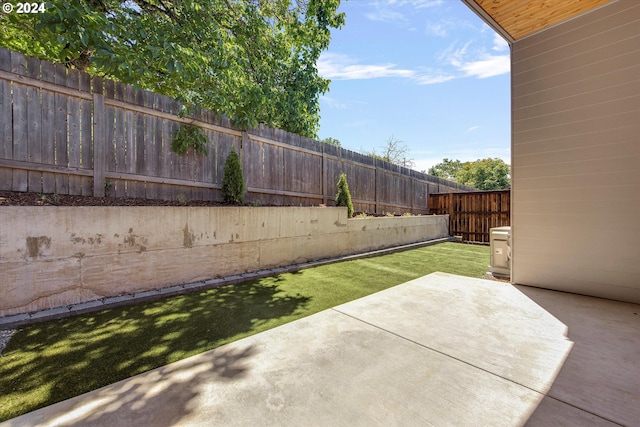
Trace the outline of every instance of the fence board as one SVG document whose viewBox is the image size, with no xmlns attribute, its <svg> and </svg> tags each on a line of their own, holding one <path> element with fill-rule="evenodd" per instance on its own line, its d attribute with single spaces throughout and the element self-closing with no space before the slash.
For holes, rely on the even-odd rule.
<svg viewBox="0 0 640 427">
<path fill-rule="evenodd" d="M 136 121 L 136 113 L 131 110 L 117 109 L 123 112 L 121 119 L 121 124 L 123 135 L 122 145 L 125 151 L 121 155 L 123 156 L 122 163 L 122 170 L 135 175 L 136 155 L 135 145 L 136 139 L 135 125 Z M 137 183 L 126 182 L 122 181 L 122 187 L 117 191 L 127 197 L 137 197 Z M 131 86 L 125 86 L 123 95 L 125 102 L 132 104 L 135 102 L 135 89 Z"/>
<path fill-rule="evenodd" d="M 27 117 L 27 86 L 13 82 L 13 89 L 13 141 L 12 156 L 13 160 L 23 161 L 27 161 L 28 118 Z M 27 171 L 21 170 L 14 170 L 12 178 L 12 191 L 27 191 L 28 187 L 28 175 Z M 21 75 L 26 75 L 26 58 L 22 55 L 12 51 L 11 56 L 11 71 L 16 74 Z"/>
<path fill-rule="evenodd" d="M 172 199 L 219 200 L 225 160 L 233 146 L 242 157 L 248 201 L 257 200 L 269 204 L 316 204 L 333 201 L 339 176 L 346 173 L 356 210 L 384 212 L 428 212 L 430 202 L 429 193 L 462 186 L 371 158 L 367 156 L 262 125 L 246 132 L 231 128 L 229 120 L 210 111 L 195 111 L 192 118 L 177 116 L 179 104 L 169 98 L 100 79 L 43 61 L 0 50 L 0 72 L 0 155 L 5 161 L 0 169 L 0 188 L 26 188 L 30 191 L 57 192 L 63 194 L 105 194 L 112 196 Z M 195 123 L 208 138 L 208 156 L 199 155 L 190 150 L 185 156 L 179 156 L 169 150 L 173 134 L 181 123 Z M 474 225 L 463 217 L 458 221 L 474 227 L 479 234 L 487 232 L 484 224 Z M 497 201 L 486 201 L 483 207 L 493 204 Z"/>
<path fill-rule="evenodd" d="M 489 243 L 490 228 L 510 225 L 510 190 L 443 194 L 429 194 L 429 212 L 435 214 L 450 214 L 450 235 L 460 235 L 464 241 L 480 242 Z"/>
<path fill-rule="evenodd" d="M 156 117 L 150 116 L 145 116 L 145 132 L 144 137 L 145 157 L 143 163 L 143 173 L 147 176 L 154 176 L 158 160 L 156 145 L 155 124 Z M 151 199 L 157 199 L 158 195 L 158 189 L 157 184 L 148 181 L 145 185 L 145 197 Z M 144 101 L 146 107 L 153 108 L 154 100 L 154 93 L 145 92 L 146 95 Z"/>
<path fill-rule="evenodd" d="M 78 168 L 81 166 L 81 157 L 80 106 L 80 98 L 74 97 L 68 97 L 68 149 L 69 167 Z M 78 195 L 82 194 L 81 177 L 74 175 L 69 175 L 69 194 Z M 79 72 L 69 68 L 67 76 L 67 86 L 74 89 L 79 89 Z"/>
<path fill-rule="evenodd" d="M 0 125 L 0 159 L 12 159 L 12 130 L 11 121 L 5 120 Z M 0 81 L 0 116 L 5 117 L 12 117 L 11 89 L 11 83 L 6 81 Z M 12 170 L 8 168 L 0 168 L 0 190 L 11 190 L 12 186 Z"/>
<path fill-rule="evenodd" d="M 12 120 L 7 119 L 12 117 L 12 110 L 11 89 L 12 85 L 11 81 L 1 79 L 0 82 L 0 117 L 6 117 L 7 120 L 3 120 L 0 124 L 0 159 L 12 159 L 13 153 L 13 139 Z M 11 190 L 12 186 L 12 170 L 8 168 L 0 168 L 0 190 Z M 0 48 L 0 70 L 10 72 L 11 70 L 11 52 L 4 48 Z"/>
<path fill-rule="evenodd" d="M 42 163 L 46 165 L 55 165 L 55 94 L 49 90 L 42 89 L 41 94 L 41 118 L 42 122 L 41 129 L 42 145 L 41 149 L 42 157 Z M 56 178 L 54 173 L 42 172 L 42 193 L 55 193 L 56 189 Z M 46 61 L 41 61 L 41 77 L 43 82 L 55 83 L 55 68 L 53 64 Z"/>
<path fill-rule="evenodd" d="M 42 120 L 40 98 L 40 89 L 35 87 L 27 87 L 26 91 L 27 101 L 27 117 L 28 125 L 26 146 L 27 144 L 27 158 L 29 162 L 42 163 L 42 131 L 41 126 Z M 38 171 L 28 171 L 27 179 L 29 192 L 42 192 L 42 174 Z M 27 59 L 27 75 L 31 78 L 38 80 L 40 79 L 40 60 L 31 57 Z"/>
<path fill-rule="evenodd" d="M 69 166 L 68 147 L 68 124 L 67 120 L 68 108 L 67 102 L 68 96 L 62 93 L 55 93 L 54 98 L 55 109 L 54 120 L 55 144 L 55 166 Z M 61 194 L 68 194 L 69 186 L 69 176 L 64 174 L 56 174 L 55 178 L 56 184 L 56 188 L 55 192 Z M 67 86 L 67 69 L 63 66 L 58 64 L 54 66 L 54 80 L 57 85 Z"/>
<path fill-rule="evenodd" d="M 92 114 L 91 101 L 81 98 L 80 103 L 81 116 L 80 120 L 81 144 L 81 167 L 84 169 L 93 169 L 93 163 L 92 122 Z M 91 82 L 90 75 L 81 72 L 79 86 L 81 91 L 91 93 Z M 92 194 L 92 180 L 87 177 L 81 177 L 81 195 L 88 196 Z"/>
<path fill-rule="evenodd" d="M 115 160 L 114 169 L 117 172 L 135 172 L 127 168 L 127 154 L 130 149 L 126 136 L 127 130 L 126 128 L 127 124 L 125 118 L 128 113 L 126 110 L 119 108 L 114 108 L 114 133 L 115 149 L 114 156 Z M 124 101 L 126 86 L 122 83 L 116 83 L 114 89 L 114 99 L 120 101 Z M 115 184 L 113 191 L 116 197 L 126 197 L 126 182 L 120 181 Z"/>
<path fill-rule="evenodd" d="M 105 177 L 106 167 L 105 163 L 106 151 L 106 122 L 103 120 L 94 120 L 93 125 L 93 132 L 94 140 L 93 151 L 94 155 L 93 162 L 94 169 L 93 188 L 93 194 L 97 197 L 103 197 L 106 192 L 106 182 Z M 95 77 L 93 81 L 94 85 L 93 106 L 93 110 L 96 117 L 104 117 L 106 113 L 105 109 L 104 100 L 102 93 L 102 80 Z"/>
</svg>

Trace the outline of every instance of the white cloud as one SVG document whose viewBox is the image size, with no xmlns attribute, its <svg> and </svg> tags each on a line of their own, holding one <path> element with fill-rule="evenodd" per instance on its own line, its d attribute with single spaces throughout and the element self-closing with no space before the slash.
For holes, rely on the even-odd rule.
<svg viewBox="0 0 640 427">
<path fill-rule="evenodd" d="M 471 126 L 468 130 L 467 128 L 467 133 L 473 132 L 474 131 L 478 129 L 479 129 L 480 126 L 474 125 L 476 126 Z"/>
<path fill-rule="evenodd" d="M 440 22 L 433 24 L 435 23 L 427 23 L 426 28 L 427 34 L 436 35 L 434 36 L 445 38 L 448 34 L 448 29 L 446 25 L 441 21 Z"/>
<path fill-rule="evenodd" d="M 396 64 L 358 64 L 352 59 L 346 55 L 327 53 L 323 53 L 317 62 L 317 66 L 319 74 L 326 78 L 343 80 L 366 79 L 389 77 L 412 77 L 415 71 L 404 69 L 400 69 L 396 68 Z"/>
<path fill-rule="evenodd" d="M 364 14 L 366 18 L 373 21 L 392 22 L 406 22 L 407 18 L 401 13 L 387 8 L 381 7 L 377 7 L 375 11 Z"/>
<path fill-rule="evenodd" d="M 434 7 L 443 4 L 445 0 L 388 0 L 388 4 L 398 6 L 410 5 L 416 8 L 425 8 Z"/>
<path fill-rule="evenodd" d="M 317 63 L 318 73 L 325 78 L 340 80 L 361 80 L 392 77 L 410 79 L 421 85 L 433 84 L 445 82 L 454 78 L 452 75 L 436 70 L 426 70 L 420 71 L 408 69 L 397 68 L 396 64 L 389 63 L 383 64 L 359 64 L 353 59 L 347 55 L 331 53 L 323 53 L 320 57 Z"/>
<path fill-rule="evenodd" d="M 461 31 L 461 29 L 473 28 L 472 24 L 465 20 L 453 20 L 449 18 L 440 18 L 437 22 L 431 21 L 427 21 L 425 27 L 425 31 L 427 35 L 431 35 L 439 37 L 444 38 Z"/>
<path fill-rule="evenodd" d="M 509 46 L 507 41 L 503 38 L 497 33 L 494 34 L 493 45 L 492 50 L 499 52 L 501 52 L 507 50 Z"/>
<path fill-rule="evenodd" d="M 510 72 L 510 55 L 483 55 L 483 58 L 473 61 L 463 62 L 458 68 L 465 73 L 465 75 L 469 77 L 486 78 L 503 74 Z"/>
<path fill-rule="evenodd" d="M 365 14 L 366 18 L 373 21 L 389 22 L 399 24 L 403 26 L 408 24 L 409 20 L 406 15 L 406 14 L 397 10 L 407 5 L 416 9 L 420 9 L 438 6 L 444 2 L 444 0 L 387 0 L 385 1 L 377 1 L 370 4 L 374 10 Z"/>
<path fill-rule="evenodd" d="M 347 108 L 347 105 L 336 100 L 335 99 L 325 95 L 321 95 L 319 98 L 321 102 L 324 102 L 328 107 L 336 109 L 343 110 Z"/>
<path fill-rule="evenodd" d="M 423 85 L 443 83 L 454 79 L 456 77 L 450 74 L 442 73 L 436 73 L 430 74 L 426 74 L 420 75 L 415 78 L 418 84 Z"/>
<path fill-rule="evenodd" d="M 478 50 L 471 52 L 469 48 L 472 42 L 470 41 L 457 50 L 452 45 L 441 55 L 441 59 L 447 62 L 463 73 L 464 77 L 469 77 L 486 78 L 503 74 L 510 72 L 510 54 L 496 55 L 492 55 L 483 50 Z"/>
</svg>

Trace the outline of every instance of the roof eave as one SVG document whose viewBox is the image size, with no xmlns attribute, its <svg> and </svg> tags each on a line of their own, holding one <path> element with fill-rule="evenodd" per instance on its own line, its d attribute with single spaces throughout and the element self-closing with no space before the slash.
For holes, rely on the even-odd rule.
<svg viewBox="0 0 640 427">
<path fill-rule="evenodd" d="M 463 4 L 464 3 L 472 10 L 488 25 L 505 39 L 511 46 L 515 40 L 507 31 L 503 28 L 473 0 L 462 0 Z"/>
</svg>

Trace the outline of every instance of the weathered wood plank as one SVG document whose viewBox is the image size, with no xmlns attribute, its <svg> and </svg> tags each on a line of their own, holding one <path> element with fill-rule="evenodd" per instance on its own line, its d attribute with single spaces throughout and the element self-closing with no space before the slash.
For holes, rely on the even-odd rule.
<svg viewBox="0 0 640 427">
<path fill-rule="evenodd" d="M 158 156 L 156 144 L 155 123 L 158 118 L 154 116 L 145 116 L 145 139 L 144 144 L 145 148 L 144 171 L 144 175 L 149 176 L 158 176 L 156 171 L 158 160 Z M 149 199 L 157 199 L 159 194 L 159 189 L 157 184 L 152 182 L 147 182 L 145 190 L 145 197 Z M 154 94 L 150 92 L 145 92 L 145 99 L 144 97 L 145 106 L 152 109 L 154 108 Z"/>
<path fill-rule="evenodd" d="M 104 85 L 105 119 L 105 172 L 114 172 L 116 169 L 116 143 L 115 139 L 116 123 L 116 108 L 108 104 L 106 100 L 113 100 L 115 96 L 115 81 L 104 80 Z M 105 190 L 108 197 L 115 197 L 118 189 L 125 184 L 118 180 L 106 179 Z"/>
<path fill-rule="evenodd" d="M 145 115 L 139 113 L 136 115 L 135 148 L 135 174 L 144 174 L 145 148 Z M 145 186 L 143 182 L 135 183 L 133 183 L 131 193 L 134 197 L 145 198 Z M 145 91 L 139 90 L 135 95 L 135 104 L 143 107 L 146 96 Z"/>
<path fill-rule="evenodd" d="M 27 91 L 28 129 L 27 134 L 28 138 L 27 145 L 27 156 L 29 162 L 42 163 L 42 113 L 40 99 L 40 89 L 33 87 L 27 87 Z M 35 171 L 28 171 L 28 192 L 42 192 L 42 176 L 41 172 Z M 36 58 L 30 57 L 27 60 L 27 72 L 29 77 L 38 80 L 40 79 L 40 60 Z"/>
<path fill-rule="evenodd" d="M 12 84 L 9 80 L 0 79 L 0 159 L 12 159 L 13 155 L 12 106 Z M 12 186 L 12 171 L 8 168 L 0 168 L 0 190 L 11 190 Z M 0 47 L 0 70 L 10 71 L 11 57 L 11 51 Z"/>
<path fill-rule="evenodd" d="M 68 166 L 69 162 L 68 147 L 68 124 L 67 120 L 68 108 L 68 95 L 57 93 L 54 96 L 55 109 L 54 120 L 55 142 L 55 164 L 58 166 Z M 69 176 L 62 174 L 56 174 L 55 180 L 56 184 L 55 192 L 59 194 L 68 194 L 69 188 Z M 67 69 L 61 65 L 54 65 L 54 77 L 55 83 L 67 87 Z"/>
<path fill-rule="evenodd" d="M 106 123 L 104 119 L 106 111 L 105 112 L 104 98 L 101 93 L 94 93 L 93 98 L 94 123 L 93 134 L 94 136 L 93 141 L 94 145 L 93 150 L 94 155 L 93 162 L 94 169 L 93 192 L 95 197 L 104 197 L 106 184 L 105 178 L 106 168 L 105 162 L 106 152 L 106 130 L 105 132 Z M 94 78 L 94 82 L 101 84 L 101 80 Z"/>
<path fill-rule="evenodd" d="M 125 125 L 125 137 L 124 146 L 126 147 L 125 160 L 125 169 L 128 173 L 135 174 L 136 160 L 136 152 L 135 148 L 136 140 L 136 114 L 134 111 L 121 109 L 122 111 L 126 111 L 124 121 Z M 137 183 L 126 182 L 126 189 L 123 183 L 123 190 L 124 188 L 126 197 L 137 197 Z M 125 86 L 125 99 L 128 104 L 133 104 L 135 101 L 135 89 L 131 86 Z"/>
<path fill-rule="evenodd" d="M 85 169 L 93 169 L 93 149 L 92 126 L 92 117 L 91 102 L 85 99 L 81 99 L 80 104 L 81 116 L 80 121 L 81 131 L 81 167 Z M 80 73 L 80 91 L 91 93 L 91 78 L 89 74 L 85 73 Z M 92 195 L 93 191 L 91 178 L 86 177 L 81 177 L 81 194 L 87 196 Z"/>
<path fill-rule="evenodd" d="M 127 172 L 126 158 L 126 154 L 129 149 L 127 145 L 126 132 L 126 123 L 125 119 L 126 115 L 126 111 L 121 108 L 114 108 L 115 126 L 114 134 L 115 144 L 115 172 Z M 116 100 L 123 101 L 125 100 L 125 92 L 126 88 L 123 83 L 116 83 L 114 90 L 114 97 Z M 126 195 L 124 182 L 118 181 L 114 189 L 114 193 L 116 197 L 125 197 Z"/>
<path fill-rule="evenodd" d="M 48 90 L 43 89 L 41 93 L 42 101 L 42 163 L 48 165 L 55 165 L 55 94 Z M 56 189 L 55 173 L 42 172 L 42 193 L 54 193 Z M 55 82 L 55 68 L 53 64 L 42 60 L 41 69 L 42 80 L 51 83 Z"/>
<path fill-rule="evenodd" d="M 40 163 L 36 163 L 21 161 L 2 159 L 0 159 L 0 167 L 14 169 L 19 169 L 27 171 L 36 171 L 56 173 L 62 173 L 80 176 L 93 176 L 93 171 L 81 168 L 70 168 L 66 166 L 62 166 L 48 165 Z"/>
<path fill-rule="evenodd" d="M 81 166 L 81 128 L 80 105 L 80 99 L 71 95 L 68 99 L 68 145 L 69 167 L 77 168 Z M 81 178 L 70 174 L 69 179 L 69 194 L 74 195 L 78 195 L 82 194 L 82 185 Z M 70 68 L 67 72 L 67 85 L 73 89 L 79 89 L 79 72 Z"/>
<path fill-rule="evenodd" d="M 171 138 L 173 131 L 173 122 L 165 118 L 162 122 L 162 165 L 161 169 L 163 177 L 172 178 L 171 171 L 172 173 L 172 162 L 174 153 L 171 152 L 170 148 L 171 142 Z M 164 200 L 171 200 L 173 197 L 173 189 L 168 185 L 163 185 L 161 188 L 161 198 Z M 167 98 L 163 98 L 161 102 L 161 107 L 163 111 L 170 111 L 171 107 L 171 101 Z"/>
<path fill-rule="evenodd" d="M 28 142 L 28 134 L 27 87 L 21 84 L 13 84 L 13 140 L 12 159 L 20 161 L 28 161 L 28 154 L 27 150 Z M 27 191 L 28 187 L 28 172 L 21 170 L 14 170 L 12 178 L 12 191 Z M 11 52 L 11 71 L 16 74 L 22 75 L 26 75 L 27 62 L 25 56 L 15 52 Z"/>
</svg>

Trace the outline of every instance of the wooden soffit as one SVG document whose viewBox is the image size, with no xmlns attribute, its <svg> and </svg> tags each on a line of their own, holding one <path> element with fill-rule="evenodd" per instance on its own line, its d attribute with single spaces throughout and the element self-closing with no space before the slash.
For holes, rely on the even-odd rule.
<svg viewBox="0 0 640 427">
<path fill-rule="evenodd" d="M 511 42 L 525 37 L 566 21 L 615 0 L 461 0 L 483 18 L 491 26 Z"/>
</svg>

